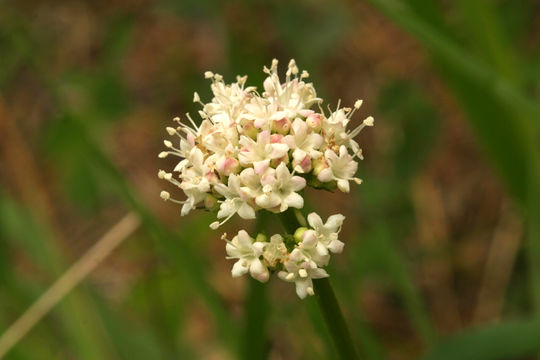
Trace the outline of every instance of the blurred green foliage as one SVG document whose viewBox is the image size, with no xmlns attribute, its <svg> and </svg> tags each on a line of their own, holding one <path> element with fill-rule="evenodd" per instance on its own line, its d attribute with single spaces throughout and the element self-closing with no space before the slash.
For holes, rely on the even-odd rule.
<svg viewBox="0 0 540 360">
<path fill-rule="evenodd" d="M 74 261 L 89 243 L 68 237 L 78 232 L 66 230 L 62 240 L 57 227 L 108 229 L 98 221 L 111 212 L 135 211 L 142 220 L 141 230 L 124 244 L 125 255 L 137 269 L 124 276 L 132 279 L 125 294 L 116 299 L 92 279 L 75 290 L 7 356 L 11 359 L 75 359 L 264 358 L 271 352 L 286 358 L 327 359 L 335 356 L 313 298 L 301 302 L 250 281 L 245 298 L 220 288 L 219 265 L 213 265 L 225 252 L 214 253 L 215 235 L 208 235 L 209 214 L 194 215 L 179 223 L 151 207 L 145 187 L 161 165 L 156 158 L 167 117 L 193 110 L 192 91 L 209 96 L 202 72 L 210 68 L 230 77 L 238 73 L 250 75 L 249 83 L 261 83 L 261 69 L 273 56 L 285 61 L 293 57 L 311 73 L 319 91 L 332 105 L 339 94 L 349 101 L 362 96 L 378 122 L 374 135 L 360 135 L 365 142 L 366 160 L 359 172 L 365 183 L 354 192 L 355 200 L 344 206 L 350 221 L 347 232 L 351 239 L 343 258 L 331 268 L 332 279 L 364 359 L 414 358 L 425 352 L 424 359 L 508 359 L 540 352 L 540 178 L 539 131 L 540 51 L 537 32 L 529 31 L 539 19 L 540 9 L 535 2 L 464 0 L 453 3 L 424 0 L 369 0 L 370 5 L 346 2 L 304 1 L 166 1 L 82 4 L 66 1 L 52 4 L 0 2 L 0 88 L 2 99 L 25 135 L 27 150 L 33 154 L 46 191 L 51 192 L 64 217 L 57 223 L 20 199 L 11 170 L 2 164 L 0 200 L 0 334 Z M 450 338 L 437 322 L 418 278 L 416 263 L 430 256 L 413 252 L 408 241 L 418 228 L 411 188 L 437 154 L 450 126 L 444 121 L 448 113 L 432 93 L 422 87 L 421 78 L 428 76 L 452 95 L 486 158 L 521 211 L 527 242 L 520 250 L 514 275 L 531 279 L 510 285 L 507 301 L 514 302 L 515 293 L 530 292 L 527 303 L 516 301 L 503 309 L 500 323 L 484 328 L 468 329 L 471 321 Z M 397 42 L 407 38 L 394 25 L 412 36 L 416 56 L 428 55 L 431 65 L 422 67 L 429 75 L 414 73 L 396 74 L 377 67 L 395 53 L 368 50 L 382 36 L 396 36 Z M 372 299 L 375 308 L 391 309 L 387 323 L 376 323 L 365 302 L 366 293 L 380 287 L 385 300 Z M 341 93 L 349 86 L 362 93 Z M 362 75 L 375 91 L 364 88 Z M 446 248 L 447 258 L 458 257 Z M 516 323 L 514 316 L 530 319 Z"/>
</svg>

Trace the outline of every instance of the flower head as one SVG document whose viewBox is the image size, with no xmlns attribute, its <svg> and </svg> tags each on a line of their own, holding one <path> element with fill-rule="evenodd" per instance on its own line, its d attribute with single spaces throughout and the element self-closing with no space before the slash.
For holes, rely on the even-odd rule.
<svg viewBox="0 0 540 360">
<path fill-rule="evenodd" d="M 161 170 L 158 175 L 183 191 L 187 199 L 180 201 L 168 196 L 161 198 L 182 204 L 181 214 L 185 215 L 200 205 L 214 211 L 216 200 L 219 205 L 218 218 L 223 220 L 212 223 L 211 227 L 216 228 L 236 214 L 245 219 L 255 218 L 257 211 L 264 209 L 274 212 L 283 212 L 290 207 L 302 208 L 304 203 L 301 191 L 306 185 L 329 184 L 326 188 L 336 187 L 343 192 L 350 192 L 349 181 L 361 182 L 355 175 L 362 152 L 354 138 L 364 127 L 373 125 L 373 118 L 369 117 L 351 131 L 347 128 L 355 111 L 360 108 L 361 100 L 356 101 L 353 108 L 339 108 L 327 115 L 321 109 L 322 98 L 318 98 L 313 84 L 307 81 L 309 74 L 300 70 L 293 59 L 287 66 L 285 81 L 281 81 L 278 74 L 278 60 L 273 60 L 270 68 L 263 68 L 268 77 L 264 80 L 262 94 L 258 93 L 255 87 L 246 86 L 247 77 L 237 77 L 235 82 L 226 85 L 221 75 L 210 72 L 205 72 L 205 77 L 211 80 L 212 99 L 207 103 L 202 102 L 198 93 L 194 93 L 193 101 L 203 106 L 199 112 L 200 122 L 195 122 L 188 113 L 184 122 L 175 117 L 178 127 L 167 127 L 167 134 L 176 137 L 176 141 L 165 140 L 166 151 L 160 152 L 159 157 L 176 156 L 181 159 L 171 172 Z M 312 108 L 318 104 L 318 111 Z"/>
</svg>

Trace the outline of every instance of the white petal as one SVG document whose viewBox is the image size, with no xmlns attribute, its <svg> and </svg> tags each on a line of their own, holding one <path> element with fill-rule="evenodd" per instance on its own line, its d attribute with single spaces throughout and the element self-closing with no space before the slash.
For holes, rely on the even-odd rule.
<svg viewBox="0 0 540 360">
<path fill-rule="evenodd" d="M 270 143 L 270 132 L 267 130 L 263 130 L 265 131 L 260 132 L 257 137 L 257 145 L 260 146 Z"/>
<path fill-rule="evenodd" d="M 303 208 L 304 203 L 304 199 L 298 193 L 292 192 L 284 199 L 284 202 L 288 205 L 286 206 L 293 207 L 299 209 Z"/>
<path fill-rule="evenodd" d="M 311 227 L 315 229 L 319 228 L 323 226 L 323 223 L 321 218 L 317 213 L 313 212 L 309 214 L 308 215 L 307 220 Z"/>
<path fill-rule="evenodd" d="M 281 143 L 275 143 L 271 145 L 272 147 L 272 151 L 270 155 L 270 158 L 274 159 L 275 158 L 280 158 L 286 155 L 289 150 L 289 146 L 287 144 Z"/>
<path fill-rule="evenodd" d="M 267 268 L 262 263 L 259 259 L 255 259 L 255 260 L 251 262 L 250 269 L 250 273 L 252 277 L 260 281 L 261 282 L 267 282 L 269 278 L 269 272 Z"/>
<path fill-rule="evenodd" d="M 348 180 L 344 180 L 340 179 L 338 180 L 337 181 L 337 186 L 341 191 L 345 193 L 349 193 L 350 191 L 350 187 L 349 182 Z"/>
<path fill-rule="evenodd" d="M 309 229 L 305 231 L 302 236 L 302 242 L 306 248 L 307 247 L 310 248 L 316 245 L 317 243 L 317 238 L 316 234 L 314 230 Z"/>
<path fill-rule="evenodd" d="M 222 202 L 220 206 L 220 210 L 218 211 L 217 218 L 223 218 L 228 217 L 237 211 L 238 207 L 236 205 L 235 201 L 232 199 L 226 199 L 226 200 Z"/>
<path fill-rule="evenodd" d="M 328 251 L 326 247 L 323 244 L 319 243 L 318 242 L 316 249 L 319 256 L 323 257 L 327 255 L 328 255 Z"/>
<path fill-rule="evenodd" d="M 335 214 L 333 215 L 332 215 L 328 218 L 326 223 L 325 226 L 327 228 L 332 232 L 337 232 L 338 230 L 342 225 L 345 219 L 345 216 L 341 214 Z"/>
<path fill-rule="evenodd" d="M 265 160 L 254 162 L 254 170 L 256 174 L 260 175 L 264 173 L 269 166 L 269 159 L 268 159 L 266 160 Z"/>
<path fill-rule="evenodd" d="M 294 191 L 298 191 L 302 189 L 306 186 L 306 182 L 305 178 L 298 176 L 293 176 L 290 181 L 290 185 L 292 190 Z"/>
<path fill-rule="evenodd" d="M 259 196 L 256 199 L 256 204 L 261 207 L 267 209 L 271 209 L 281 204 L 281 199 L 275 194 L 264 194 Z"/>
<path fill-rule="evenodd" d="M 310 272 L 310 277 L 314 279 L 325 278 L 330 276 L 328 274 L 324 269 L 320 268 L 315 268 L 317 269 L 312 269 Z"/>
<path fill-rule="evenodd" d="M 290 253 L 289 258 L 289 260 L 295 262 L 302 261 L 304 257 L 302 254 L 302 252 L 297 248 L 296 248 Z"/>
<path fill-rule="evenodd" d="M 241 218 L 246 219 L 252 219 L 256 218 L 255 212 L 253 208 L 247 204 L 245 203 L 243 203 L 238 210 L 238 214 Z"/>
<path fill-rule="evenodd" d="M 296 288 L 296 292 L 299 297 L 299 298 L 304 299 L 308 294 L 307 289 L 308 287 L 312 287 L 312 281 L 309 279 L 305 280 L 300 280 L 295 282 Z"/>
<path fill-rule="evenodd" d="M 307 153 L 303 150 L 298 148 L 294 150 L 293 155 L 294 160 L 301 162 L 307 155 Z"/>
<path fill-rule="evenodd" d="M 232 269 L 231 272 L 233 277 L 239 277 L 247 273 L 248 271 L 248 267 L 244 265 L 247 265 L 243 259 L 240 259 L 234 264 Z"/>
<path fill-rule="evenodd" d="M 317 177 L 319 181 L 324 182 L 328 182 L 333 180 L 333 174 L 330 168 L 325 168 L 319 173 Z"/>
<path fill-rule="evenodd" d="M 342 252 L 344 247 L 344 243 L 339 240 L 335 240 L 331 241 L 328 247 L 329 250 L 333 253 L 340 253 Z"/>
<path fill-rule="evenodd" d="M 305 121 L 301 120 L 300 118 L 296 118 L 293 122 L 292 127 L 293 130 L 295 135 L 302 135 L 306 134 L 308 130 L 308 126 Z"/>
</svg>

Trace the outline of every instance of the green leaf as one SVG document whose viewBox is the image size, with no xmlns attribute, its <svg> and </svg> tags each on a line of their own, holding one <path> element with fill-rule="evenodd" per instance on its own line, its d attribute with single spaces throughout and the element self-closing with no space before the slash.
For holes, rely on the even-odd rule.
<svg viewBox="0 0 540 360">
<path fill-rule="evenodd" d="M 540 321 L 524 321 L 522 322 L 511 322 L 503 323 L 493 326 L 469 330 L 440 342 L 423 356 L 421 360 L 483 360 L 514 359 L 533 354 L 540 349 Z"/>
</svg>

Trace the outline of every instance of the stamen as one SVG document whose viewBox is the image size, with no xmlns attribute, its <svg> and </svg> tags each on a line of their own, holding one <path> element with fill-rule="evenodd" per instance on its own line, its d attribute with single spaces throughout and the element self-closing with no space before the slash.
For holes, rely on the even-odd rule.
<svg viewBox="0 0 540 360">
<path fill-rule="evenodd" d="M 164 201 L 165 199 L 165 201 L 170 199 L 170 193 L 166 191 L 161 191 L 160 196 Z"/>
<path fill-rule="evenodd" d="M 290 273 L 284 278 L 287 280 L 291 281 L 295 276 L 295 274 L 294 273 Z"/>
</svg>

